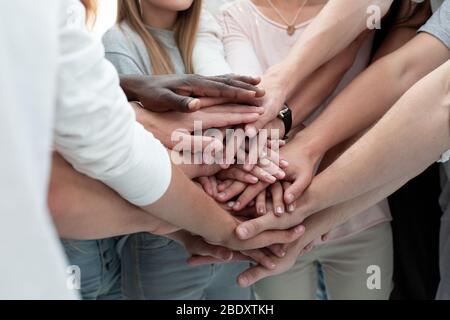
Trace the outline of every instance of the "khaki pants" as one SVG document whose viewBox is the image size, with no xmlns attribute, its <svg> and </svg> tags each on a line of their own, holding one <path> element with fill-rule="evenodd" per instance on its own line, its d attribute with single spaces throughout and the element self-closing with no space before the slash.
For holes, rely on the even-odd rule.
<svg viewBox="0 0 450 320">
<path fill-rule="evenodd" d="M 283 274 L 262 280 L 255 285 L 255 292 L 258 299 L 291 300 L 315 300 L 318 283 L 317 269 L 314 262 L 318 262 L 322 265 L 327 292 L 329 299 L 358 299 L 367 300 L 372 299 L 377 300 L 388 299 L 392 289 L 393 257 L 392 236 L 390 222 L 384 222 L 350 237 L 320 245 L 308 253 L 299 258 L 292 269 Z M 379 266 L 380 289 L 369 289 L 367 283 L 373 272 L 368 273 L 368 266 Z"/>
</svg>

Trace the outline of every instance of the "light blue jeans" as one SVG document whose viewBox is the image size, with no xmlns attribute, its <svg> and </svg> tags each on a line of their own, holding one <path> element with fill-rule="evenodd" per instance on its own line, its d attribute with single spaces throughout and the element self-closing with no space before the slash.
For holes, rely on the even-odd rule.
<svg viewBox="0 0 450 320">
<path fill-rule="evenodd" d="M 193 267 L 185 263 L 189 256 L 185 249 L 180 244 L 167 238 L 146 233 L 139 233 L 129 237 L 123 247 L 122 252 L 122 278 L 123 294 L 126 299 L 155 300 L 169 299 L 174 300 L 200 300 L 204 299 L 213 300 L 219 299 L 224 300 L 249 300 L 253 297 L 251 289 L 241 289 L 236 282 L 236 277 L 250 265 L 244 262 L 215 265 L 209 265 Z"/>
<path fill-rule="evenodd" d="M 83 299 L 90 300 L 113 300 L 122 299 L 121 284 L 121 275 L 120 271 L 121 265 L 119 256 L 116 250 L 117 238 L 108 238 L 110 239 L 98 240 L 77 241 L 71 240 L 62 240 L 63 245 L 70 265 L 75 265 L 79 267 L 81 272 L 81 283 L 80 294 Z"/>
</svg>

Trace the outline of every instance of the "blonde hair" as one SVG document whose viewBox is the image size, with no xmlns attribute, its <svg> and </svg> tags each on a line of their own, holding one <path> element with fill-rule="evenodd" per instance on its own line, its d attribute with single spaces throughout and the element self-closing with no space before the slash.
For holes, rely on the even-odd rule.
<svg viewBox="0 0 450 320">
<path fill-rule="evenodd" d="M 97 14 L 98 5 L 97 0 L 81 0 L 82 3 L 86 9 L 86 23 L 90 29 L 92 29 L 95 23 Z"/>
<path fill-rule="evenodd" d="M 157 38 L 155 38 L 147 28 L 142 18 L 141 9 L 139 0 L 118 0 L 118 6 L 117 23 L 126 22 L 140 37 L 143 41 L 147 49 L 152 68 L 152 73 L 156 75 L 171 74 L 176 73 L 172 62 L 166 51 Z M 199 23 L 200 16 L 202 5 L 202 0 L 194 0 L 190 8 L 184 11 L 178 13 L 177 19 L 174 30 L 176 42 L 181 54 L 187 73 L 193 73 L 192 55 Z"/>
</svg>

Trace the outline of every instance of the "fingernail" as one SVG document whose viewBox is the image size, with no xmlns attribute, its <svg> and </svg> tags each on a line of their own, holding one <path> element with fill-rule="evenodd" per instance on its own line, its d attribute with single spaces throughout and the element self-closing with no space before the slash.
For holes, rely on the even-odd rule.
<svg viewBox="0 0 450 320">
<path fill-rule="evenodd" d="M 278 174 L 279 179 L 281 179 L 285 178 L 286 174 L 284 171 L 280 170 L 279 169 L 277 176 Z"/>
<path fill-rule="evenodd" d="M 264 207 L 260 207 L 258 210 L 258 211 L 260 214 L 264 214 L 265 212 L 265 211 Z"/>
<path fill-rule="evenodd" d="M 247 129 L 246 132 L 247 136 L 249 136 L 251 138 L 255 137 L 257 134 L 256 128 L 252 127 L 251 127 Z"/>
<path fill-rule="evenodd" d="M 256 183 L 260 180 L 256 177 L 252 176 L 251 175 L 250 182 L 255 183 Z"/>
<path fill-rule="evenodd" d="M 305 230 L 304 226 L 302 225 L 298 226 L 294 229 L 294 231 L 297 235 L 298 234 L 302 234 Z"/>
<path fill-rule="evenodd" d="M 248 286 L 248 280 L 245 276 L 241 276 L 239 279 L 239 281 L 240 285 L 244 287 Z"/>
<path fill-rule="evenodd" d="M 233 208 L 235 204 L 233 201 L 231 201 L 227 203 L 227 206 L 231 208 Z"/>
<path fill-rule="evenodd" d="M 294 212 L 295 210 L 295 206 L 292 204 L 291 203 L 288 207 L 288 211 L 290 212 Z"/>
<path fill-rule="evenodd" d="M 191 110 L 195 110 L 199 108 L 200 106 L 200 100 L 198 99 L 194 99 L 189 102 L 188 107 Z"/>
<path fill-rule="evenodd" d="M 236 201 L 233 207 L 233 209 L 238 210 L 239 209 L 241 205 L 240 201 Z"/>
<path fill-rule="evenodd" d="M 276 268 L 276 264 L 272 262 L 271 261 L 268 265 L 270 269 L 275 269 Z"/>
<path fill-rule="evenodd" d="M 283 214 L 284 211 L 282 207 L 280 206 L 276 208 L 276 213 L 281 214 Z"/>
<path fill-rule="evenodd" d="M 281 251 L 280 255 L 282 256 L 280 257 L 284 257 L 286 254 L 286 252 L 285 251 Z"/>
<path fill-rule="evenodd" d="M 240 226 L 239 226 L 237 230 L 238 235 L 243 239 L 246 239 L 249 233 L 248 229 L 244 227 Z"/>
<path fill-rule="evenodd" d="M 273 176 L 271 175 L 266 174 L 268 175 L 264 175 L 264 176 L 269 183 L 273 183 L 276 182 L 277 179 Z"/>
<path fill-rule="evenodd" d="M 224 192 L 222 192 L 218 194 L 219 199 L 220 198 L 224 198 L 226 195 L 226 193 Z"/>
</svg>

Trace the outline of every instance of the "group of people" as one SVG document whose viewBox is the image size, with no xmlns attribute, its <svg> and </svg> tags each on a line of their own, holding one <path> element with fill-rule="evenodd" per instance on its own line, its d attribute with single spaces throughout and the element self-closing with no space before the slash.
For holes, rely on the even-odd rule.
<svg viewBox="0 0 450 320">
<path fill-rule="evenodd" d="M 37 7 L 18 0 L 0 3 L 0 101 L 0 141 L 5 151 L 0 162 L 0 246 L 4 263 L 0 267 L 0 298 L 89 299 L 388 299 L 401 290 L 397 297 L 450 299 L 450 169 L 448 165 L 450 145 L 450 0 L 364 0 L 342 1 L 310 0 L 117 0 L 117 22 L 98 42 L 90 33 L 96 17 L 95 0 L 49 0 Z M 419 192 L 407 194 L 402 202 L 388 201 L 387 197 L 408 187 L 408 180 L 433 175 L 419 182 Z M 79 291 L 67 287 L 67 265 L 76 266 L 80 272 Z M 436 189 L 437 194 L 422 210 L 411 209 L 413 201 L 423 202 L 426 193 Z M 200 154 L 201 162 L 175 162 L 174 155 L 192 159 Z M 202 160 L 213 145 L 215 152 L 214 162 Z M 252 159 L 253 141 L 263 142 Z M 219 137 L 207 133 L 213 129 L 224 134 Z M 229 137 L 229 132 L 243 132 L 244 140 L 238 135 Z M 200 122 L 203 130 L 199 135 L 195 126 Z"/>
</svg>

